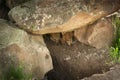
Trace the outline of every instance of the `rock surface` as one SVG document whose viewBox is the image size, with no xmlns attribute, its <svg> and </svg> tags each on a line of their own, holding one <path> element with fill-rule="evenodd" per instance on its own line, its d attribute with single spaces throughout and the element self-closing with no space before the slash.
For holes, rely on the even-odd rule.
<svg viewBox="0 0 120 80">
<path fill-rule="evenodd" d="M 111 70 L 102 74 L 94 74 L 93 76 L 86 78 L 80 80 L 120 80 L 120 64 L 117 65 L 111 68 Z"/>
<path fill-rule="evenodd" d="M 54 68 L 53 77 L 57 79 L 54 80 L 78 80 L 83 78 L 87 76 L 91 76 L 93 74 L 97 73 L 101 73 L 109 69 L 109 68 L 112 64 L 109 56 L 109 49 L 107 48 L 100 49 L 98 50 L 92 47 L 82 44 L 78 42 L 73 42 L 75 43 L 69 46 L 67 45 L 56 44 L 55 42 L 45 39 L 47 40 L 46 43 L 51 54 L 53 60 Z"/>
<path fill-rule="evenodd" d="M 110 46 L 112 43 L 114 36 L 113 38 L 114 34 L 114 28 L 111 21 L 107 19 L 102 19 L 98 21 L 92 25 L 91 25 L 88 27 L 84 27 L 74 31 L 74 35 L 77 39 L 79 41 L 86 44 L 97 48 L 98 49 L 108 46 Z"/>
<path fill-rule="evenodd" d="M 5 0 L 6 2 L 7 7 L 11 8 L 10 9 L 14 8 L 14 7 L 19 5 L 28 1 L 31 1 L 29 0 Z"/>
<path fill-rule="evenodd" d="M 32 74 L 33 78 L 40 79 L 42 79 L 46 73 L 47 72 L 53 68 L 51 57 L 49 52 L 45 44 L 42 36 L 40 34 L 39 36 L 35 35 L 30 35 L 28 34 L 24 31 L 17 28 L 12 24 L 7 21 L 3 20 L 0 19 L 0 73 L 4 74 L 7 70 L 8 72 L 9 70 L 10 65 L 15 66 L 22 66 L 20 65 L 24 66 L 24 69 L 25 73 Z"/>
<path fill-rule="evenodd" d="M 84 3 L 82 3 L 86 1 L 75 0 L 33 0 L 26 3 L 16 7 L 12 9 L 9 13 L 10 18 L 16 22 L 19 26 L 20 27 L 32 33 L 37 34 L 43 34 L 52 33 L 65 32 L 74 30 L 88 25 L 91 24 L 102 17 L 103 17 L 119 9 L 120 7 L 120 0 L 103 0 L 101 1 L 95 0 L 93 4 L 92 2 L 91 5 L 86 5 L 87 2 L 88 4 L 90 0 L 89 0 Z M 90 9 L 88 8 L 91 7 Z M 85 7 L 82 7 L 83 6 Z"/>
</svg>

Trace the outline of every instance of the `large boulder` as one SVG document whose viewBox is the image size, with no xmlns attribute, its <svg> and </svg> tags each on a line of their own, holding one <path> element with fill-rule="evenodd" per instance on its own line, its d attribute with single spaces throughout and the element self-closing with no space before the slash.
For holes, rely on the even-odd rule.
<svg viewBox="0 0 120 80">
<path fill-rule="evenodd" d="M 63 45 L 54 43 L 56 42 L 51 41 L 48 39 L 46 39 L 46 41 L 48 48 L 51 53 L 52 59 L 53 59 L 54 67 L 54 71 L 51 73 L 54 78 L 57 78 L 54 80 L 79 80 L 85 77 L 91 76 L 92 74 L 105 72 L 107 70 L 113 65 L 109 55 L 109 48 L 103 48 L 98 50 L 98 49 L 82 44 L 78 42 L 74 42 L 71 46 Z"/>
<path fill-rule="evenodd" d="M 39 80 L 43 78 L 45 74 L 53 68 L 51 57 L 49 51 L 46 46 L 44 42 L 43 37 L 40 35 L 30 35 L 28 34 L 24 31 L 17 28 L 12 24 L 7 21 L 3 20 L 0 19 L 0 74 L 1 72 L 0 76 L 7 76 L 5 75 L 8 71 L 9 72 L 10 67 L 13 66 L 17 68 L 17 67 L 22 66 L 24 67 L 24 73 L 28 74 L 32 74 L 32 78 L 34 78 L 39 79 Z M 11 72 L 10 74 L 12 74 Z"/>
<path fill-rule="evenodd" d="M 90 45 L 97 48 L 97 49 L 102 48 L 108 46 L 110 46 L 112 43 L 114 36 L 113 38 L 114 34 L 114 26 L 113 26 L 111 21 L 107 19 L 102 19 L 98 21 L 92 25 L 88 26 L 89 27 L 84 27 L 74 31 L 74 35 L 77 39 L 79 41 L 88 45 Z"/>
<path fill-rule="evenodd" d="M 71 31 L 88 25 L 91 24 L 102 17 L 103 17 L 119 9 L 120 7 L 120 0 L 102 0 L 100 1 L 96 0 L 92 1 L 90 0 L 86 1 L 78 0 L 32 0 L 30 1 L 25 3 L 12 9 L 9 13 L 10 18 L 16 22 L 19 26 L 20 27 L 32 33 L 36 34 L 40 34 L 55 33 Z"/>
<path fill-rule="evenodd" d="M 90 77 L 88 77 L 80 80 L 120 80 L 120 64 L 118 64 L 113 67 L 109 69 L 111 70 L 102 74 L 95 74 Z"/>
</svg>

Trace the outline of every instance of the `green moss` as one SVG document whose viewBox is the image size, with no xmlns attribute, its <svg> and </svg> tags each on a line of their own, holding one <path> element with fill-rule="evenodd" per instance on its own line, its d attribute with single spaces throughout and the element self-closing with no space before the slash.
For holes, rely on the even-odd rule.
<svg viewBox="0 0 120 80">
<path fill-rule="evenodd" d="M 33 75 L 27 74 L 25 74 L 24 71 L 24 67 L 20 66 L 16 67 L 11 65 L 6 73 L 3 74 L 3 76 L 2 80 L 31 80 L 32 76 Z"/>
</svg>

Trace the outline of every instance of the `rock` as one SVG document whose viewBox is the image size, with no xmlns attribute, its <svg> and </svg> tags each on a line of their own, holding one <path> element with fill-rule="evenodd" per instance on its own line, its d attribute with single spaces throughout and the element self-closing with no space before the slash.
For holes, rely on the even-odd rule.
<svg viewBox="0 0 120 80">
<path fill-rule="evenodd" d="M 94 24 L 92 25 L 91 25 L 88 27 L 84 27 L 77 30 L 75 30 L 74 35 L 77 39 L 79 41 L 86 44 L 94 47 L 98 49 L 108 46 L 110 46 L 112 43 L 114 36 L 114 28 L 111 21 L 107 19 L 102 19 L 98 21 Z"/>
<path fill-rule="evenodd" d="M 73 42 L 75 43 L 70 46 L 58 44 L 54 43 L 56 42 L 50 41 L 49 39 L 45 41 L 47 42 L 46 43 L 49 50 L 51 54 L 53 60 L 54 68 L 53 75 L 52 75 L 55 80 L 77 80 L 81 79 L 85 77 L 91 76 L 93 74 L 97 73 L 101 73 L 107 71 L 112 64 L 110 59 L 109 52 L 109 48 L 105 48 L 101 49 L 98 50 L 92 47 L 82 44 L 78 42 Z"/>
<path fill-rule="evenodd" d="M 24 66 L 24 72 L 27 74 L 32 74 L 32 76 L 33 78 L 42 79 L 46 73 L 52 69 L 53 67 L 51 57 L 49 51 L 46 46 L 44 42 L 43 37 L 40 35 L 32 35 L 28 34 L 24 31 L 19 29 L 15 26 L 7 21 L 3 20 L 0 19 L 0 73 L 1 73 L 5 76 L 4 74 L 9 71 L 9 68 L 11 65 L 16 67 L 20 66 Z"/>
<path fill-rule="evenodd" d="M 90 0 L 86 1 L 87 2 L 80 0 L 31 0 L 33 1 L 26 2 L 26 3 L 16 7 L 12 9 L 9 13 L 10 19 L 15 21 L 19 26 L 20 27 L 24 29 L 29 32 L 33 33 L 34 34 L 41 34 L 54 33 L 65 32 L 72 31 L 79 28 L 86 26 L 105 16 L 114 12 L 120 8 L 120 0 L 104 0 L 100 1 L 96 0 L 95 3 L 90 2 L 91 5 L 86 5 L 86 3 L 90 4 L 89 3 Z M 89 10 L 89 7 L 91 7 L 91 10 Z"/>
<path fill-rule="evenodd" d="M 10 9 L 14 8 L 14 7 L 19 5 L 28 1 L 31 1 L 29 0 L 5 0 L 6 2 L 7 7 L 11 8 Z"/>
<path fill-rule="evenodd" d="M 116 66 L 112 67 L 113 69 L 109 71 L 102 74 L 94 74 L 93 76 L 86 78 L 80 80 L 120 80 L 120 64 L 117 64 L 119 65 L 114 65 Z"/>
</svg>

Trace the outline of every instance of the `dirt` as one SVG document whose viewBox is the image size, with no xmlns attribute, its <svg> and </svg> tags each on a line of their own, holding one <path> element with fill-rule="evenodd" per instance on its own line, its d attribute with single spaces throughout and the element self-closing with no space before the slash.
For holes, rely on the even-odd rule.
<svg viewBox="0 0 120 80">
<path fill-rule="evenodd" d="M 85 77 L 91 76 L 92 74 L 101 73 L 102 73 L 109 70 L 110 67 L 112 66 L 109 54 L 109 48 L 103 48 L 98 50 L 93 47 L 83 44 L 75 40 L 74 41 L 72 44 L 73 45 L 68 46 L 67 44 L 54 43 L 56 42 L 50 40 L 49 38 L 45 38 L 45 41 L 50 52 L 52 57 L 54 66 L 54 70 L 52 71 L 48 74 L 49 78 L 48 80 L 79 80 Z"/>
</svg>

